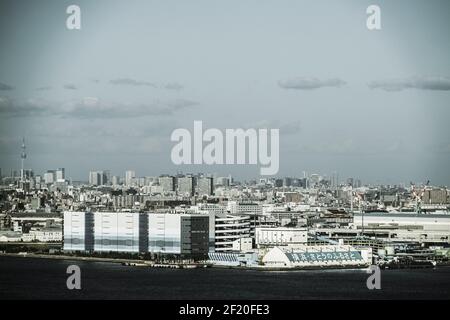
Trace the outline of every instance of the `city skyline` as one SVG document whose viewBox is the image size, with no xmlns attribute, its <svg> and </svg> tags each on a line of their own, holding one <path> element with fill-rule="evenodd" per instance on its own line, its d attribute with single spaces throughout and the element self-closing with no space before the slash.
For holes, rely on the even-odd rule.
<svg viewBox="0 0 450 320">
<path fill-rule="evenodd" d="M 118 173 L 132 167 L 143 175 L 177 172 L 216 172 L 221 175 L 231 174 L 242 179 L 257 177 L 259 168 L 253 165 L 173 165 L 170 156 L 170 133 L 177 128 L 192 128 L 194 120 L 202 120 L 206 128 L 280 128 L 280 164 L 277 176 L 297 176 L 303 171 L 331 174 L 336 171 L 343 177 L 357 177 L 366 183 L 382 184 L 430 180 L 437 185 L 450 185 L 450 144 L 447 120 L 450 115 L 448 104 L 450 86 L 449 39 L 444 31 L 450 28 L 450 4 L 445 1 L 426 2 L 420 1 L 377 1 L 382 13 L 382 30 L 371 31 L 366 28 L 366 9 L 372 1 L 343 1 L 336 3 L 321 1 L 284 1 L 280 4 L 236 1 L 217 4 L 201 1 L 195 3 L 134 1 L 133 6 L 117 1 L 78 1 L 81 11 L 81 30 L 68 30 L 65 23 L 67 3 L 45 0 L 38 3 L 2 1 L 0 11 L 11 13 L 0 20 L 0 34 L 4 44 L 0 57 L 0 168 L 5 172 L 12 168 L 20 168 L 20 145 L 23 135 L 28 143 L 25 167 L 42 173 L 51 168 L 65 167 L 74 180 L 86 180 L 88 171 L 105 168 Z"/>
</svg>

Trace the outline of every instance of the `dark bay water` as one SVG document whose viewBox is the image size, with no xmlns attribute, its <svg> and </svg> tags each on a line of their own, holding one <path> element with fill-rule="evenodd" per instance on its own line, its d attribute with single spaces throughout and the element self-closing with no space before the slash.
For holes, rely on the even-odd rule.
<svg viewBox="0 0 450 320">
<path fill-rule="evenodd" d="M 284 299 L 450 299 L 450 268 L 406 270 L 382 270 L 381 279 L 382 290 L 367 290 L 366 280 L 369 275 L 363 270 L 343 270 L 271 272 L 219 269 L 195 269 L 189 270 L 167 269 L 156 269 L 141 267 L 130 267 L 112 263 L 38 259 L 17 257 L 0 257 L 0 299 Z M 73 263 L 81 267 L 81 290 L 68 290 L 66 286 L 66 268 Z"/>
</svg>

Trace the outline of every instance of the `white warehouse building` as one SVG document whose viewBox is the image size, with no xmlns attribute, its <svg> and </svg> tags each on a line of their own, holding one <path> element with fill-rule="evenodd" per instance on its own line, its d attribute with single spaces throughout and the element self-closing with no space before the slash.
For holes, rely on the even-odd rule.
<svg viewBox="0 0 450 320">
<path fill-rule="evenodd" d="M 363 224 L 366 233 L 373 232 L 377 234 L 381 237 L 383 236 L 392 241 L 413 241 L 433 243 L 450 243 L 450 215 L 446 214 L 428 214 L 406 213 L 364 213 L 364 214 L 354 214 L 354 226 L 358 229 L 362 229 Z"/>
<path fill-rule="evenodd" d="M 101 251 L 108 252 L 112 251 L 123 252 L 139 252 L 139 214 L 128 212 L 100 212 L 98 213 L 94 213 L 94 251 L 103 252 Z"/>
<path fill-rule="evenodd" d="M 91 213 L 66 211 L 64 215 L 64 250 L 69 251 L 121 252 L 128 253 L 155 253 L 207 255 L 209 247 L 209 215 L 205 214 L 152 213 L 124 212 L 99 212 Z"/>
</svg>

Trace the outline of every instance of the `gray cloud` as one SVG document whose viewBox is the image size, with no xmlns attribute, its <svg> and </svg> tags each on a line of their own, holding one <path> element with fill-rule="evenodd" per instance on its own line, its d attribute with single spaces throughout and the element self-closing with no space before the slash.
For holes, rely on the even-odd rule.
<svg viewBox="0 0 450 320">
<path fill-rule="evenodd" d="M 316 89 L 324 87 L 340 87 L 346 84 L 346 82 L 338 78 L 326 79 L 322 80 L 315 78 L 297 77 L 299 78 L 293 78 L 279 81 L 278 84 L 281 88 L 286 89 L 305 90 L 309 90 Z"/>
<path fill-rule="evenodd" d="M 50 90 L 53 88 L 50 86 L 44 86 L 40 87 L 37 87 L 36 90 L 39 91 L 45 91 Z"/>
<path fill-rule="evenodd" d="M 0 90 L 6 91 L 8 90 L 12 90 L 15 88 L 11 86 L 4 83 L 1 83 L 0 81 Z"/>
<path fill-rule="evenodd" d="M 76 86 L 73 84 L 67 84 L 63 86 L 65 89 L 72 90 L 76 90 L 78 89 L 77 86 Z"/>
<path fill-rule="evenodd" d="M 180 84 L 175 82 L 170 82 L 172 83 L 169 83 L 165 85 L 165 89 L 179 91 L 183 89 L 183 85 Z"/>
<path fill-rule="evenodd" d="M 171 115 L 180 110 L 191 107 L 197 104 L 195 102 L 187 100 L 179 100 L 164 102 L 158 101 L 148 104 L 111 103 L 103 103 L 98 100 L 96 101 L 92 98 L 85 98 L 84 100 L 70 105 L 67 112 L 62 115 L 66 117 L 87 118 L 129 118 L 154 115 L 153 116 L 166 116 Z"/>
<path fill-rule="evenodd" d="M 380 89 L 391 92 L 396 91 L 401 91 L 405 89 L 416 89 L 427 90 L 446 91 L 450 90 L 450 77 L 434 76 L 423 76 L 421 77 L 402 78 L 381 80 L 377 81 L 373 81 L 368 84 L 369 88 L 374 89 Z"/>
<path fill-rule="evenodd" d="M 199 103 L 183 99 L 179 99 L 171 101 L 157 101 L 147 104 L 121 103 L 104 103 L 97 98 L 93 97 L 87 97 L 80 100 L 72 100 L 61 103 L 42 99 L 30 99 L 26 101 L 20 102 L 4 97 L 0 97 L 0 115 L 3 117 L 26 117 L 49 116 L 56 116 L 66 118 L 92 119 L 95 118 L 128 118 L 148 116 L 168 116 L 184 109 L 192 107 Z"/>
<path fill-rule="evenodd" d="M 156 88 L 156 85 L 152 83 L 144 81 L 140 81 L 128 78 L 120 78 L 119 79 L 115 79 L 108 81 L 112 84 L 117 85 L 139 86 L 148 86 Z"/>
<path fill-rule="evenodd" d="M 7 97 L 0 97 L 0 114 L 3 117 L 31 117 L 47 115 L 49 110 L 48 106 L 41 100 L 37 99 L 30 99 L 20 103 L 18 103 L 14 100 Z"/>
</svg>

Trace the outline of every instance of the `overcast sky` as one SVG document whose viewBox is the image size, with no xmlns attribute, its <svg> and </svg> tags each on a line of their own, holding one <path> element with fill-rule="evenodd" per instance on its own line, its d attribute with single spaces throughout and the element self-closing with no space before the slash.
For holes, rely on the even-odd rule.
<svg viewBox="0 0 450 320">
<path fill-rule="evenodd" d="M 20 167 L 20 140 L 25 135 L 28 148 L 27 166 L 39 173 L 52 168 L 65 167 L 67 175 L 75 179 L 87 180 L 89 170 L 110 169 L 112 174 L 123 175 L 126 169 L 134 169 L 139 176 L 183 172 L 207 172 L 249 178 L 259 176 L 259 166 L 174 166 L 170 159 L 170 133 L 177 128 L 187 128 L 192 131 L 194 120 L 203 120 L 203 127 L 232 128 L 280 128 L 280 176 L 302 176 L 302 172 L 329 174 L 338 171 L 341 178 L 354 177 L 371 183 L 393 183 L 431 180 L 431 184 L 450 185 L 450 179 L 450 59 L 450 1 L 391 1 L 284 1 L 237 0 L 217 1 L 41 1 L 0 1 L 0 166 L 4 173 Z M 381 31 L 369 31 L 366 27 L 366 9 L 371 3 L 381 6 Z M 66 30 L 66 9 L 71 3 L 81 6 L 81 30 Z"/>
</svg>

